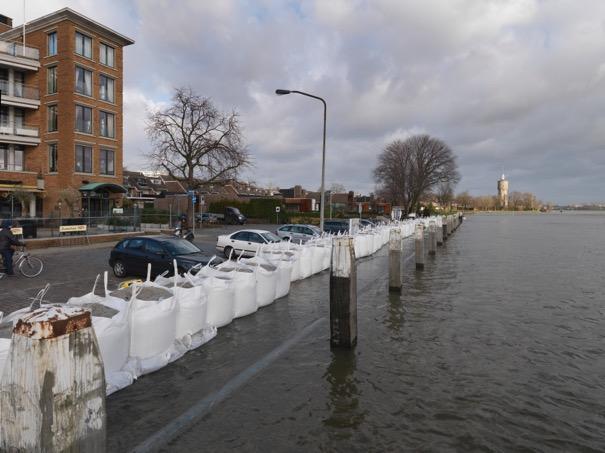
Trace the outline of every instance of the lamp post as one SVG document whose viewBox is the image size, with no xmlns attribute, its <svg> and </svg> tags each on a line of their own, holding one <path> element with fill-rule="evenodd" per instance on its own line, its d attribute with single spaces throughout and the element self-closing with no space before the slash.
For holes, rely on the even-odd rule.
<svg viewBox="0 0 605 453">
<path fill-rule="evenodd" d="M 274 92 L 278 95 L 285 95 L 293 93 L 299 94 L 316 99 L 322 102 L 324 107 L 323 124 L 323 135 L 322 158 L 321 184 L 320 193 L 320 230 L 323 231 L 324 225 L 325 193 L 325 156 L 326 134 L 327 105 L 324 99 L 320 97 L 307 93 L 301 91 L 278 89 Z"/>
</svg>

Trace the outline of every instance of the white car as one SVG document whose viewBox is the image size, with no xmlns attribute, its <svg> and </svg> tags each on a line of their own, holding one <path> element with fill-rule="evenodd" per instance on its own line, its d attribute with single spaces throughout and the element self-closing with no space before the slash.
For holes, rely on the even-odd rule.
<svg viewBox="0 0 605 453">
<path fill-rule="evenodd" d="M 254 230 L 242 230 L 229 234 L 218 236 L 217 244 L 216 248 L 219 253 L 223 253 L 227 259 L 233 250 L 233 257 L 238 257 L 243 250 L 243 256 L 254 256 L 260 245 L 274 243 L 282 240 L 270 231 L 262 230 Z"/>
</svg>

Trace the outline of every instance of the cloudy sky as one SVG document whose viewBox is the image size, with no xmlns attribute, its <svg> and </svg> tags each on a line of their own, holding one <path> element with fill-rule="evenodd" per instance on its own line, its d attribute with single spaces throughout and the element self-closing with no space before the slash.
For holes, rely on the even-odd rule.
<svg viewBox="0 0 605 453">
<path fill-rule="evenodd" d="M 225 110 L 237 109 L 241 113 L 246 139 L 256 165 L 243 176 L 260 184 L 286 187 L 297 183 L 314 190 L 320 186 L 322 111 L 320 102 L 297 95 L 276 97 L 275 88 L 297 89 L 323 96 L 328 102 L 327 185 L 338 182 L 357 192 L 372 192 L 375 187 L 371 174 L 377 155 L 388 141 L 424 132 L 446 141 L 458 157 L 462 180 L 457 189 L 477 194 L 495 193 L 497 177 L 504 171 L 510 181 L 511 190 L 532 191 L 542 200 L 564 203 L 605 200 L 605 0 L 248 0 L 26 0 L 27 20 L 68 6 L 136 40 L 125 52 L 125 119 L 124 142 L 125 161 L 129 169 L 143 169 L 147 165 L 142 156 L 149 148 L 144 132 L 145 112 L 169 102 L 174 86 L 190 86 Z M 22 23 L 22 0 L 0 1 L 0 13 L 13 17 L 15 25 Z"/>
</svg>

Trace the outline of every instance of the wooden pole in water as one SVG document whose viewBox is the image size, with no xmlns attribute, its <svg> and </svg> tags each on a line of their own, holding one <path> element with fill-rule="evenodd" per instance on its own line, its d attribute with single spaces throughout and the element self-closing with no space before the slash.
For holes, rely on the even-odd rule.
<svg viewBox="0 0 605 453">
<path fill-rule="evenodd" d="M 442 239 L 444 243 L 448 238 L 447 221 L 447 216 L 442 216 Z"/>
<path fill-rule="evenodd" d="M 46 306 L 23 315 L 14 328 L 11 344 L 0 387 L 0 451 L 52 452 L 85 452 L 100 453 L 106 451 L 106 438 L 105 381 L 103 365 L 92 324 L 90 312 L 79 308 L 50 307 Z"/>
<path fill-rule="evenodd" d="M 330 279 L 330 341 L 332 346 L 350 348 L 354 347 L 357 341 L 357 318 L 356 267 L 353 238 L 349 236 L 333 238 L 332 247 L 332 263 Z"/>
<path fill-rule="evenodd" d="M 436 226 L 436 222 L 432 219 L 429 223 L 429 252 L 428 250 L 429 255 L 434 256 L 436 253 L 437 243 L 436 230 L 437 230 Z"/>
<path fill-rule="evenodd" d="M 389 243 L 389 291 L 394 292 L 401 292 L 401 262 L 402 246 L 401 231 L 397 228 L 393 228 L 390 230 Z"/>
<path fill-rule="evenodd" d="M 416 225 L 415 234 L 415 250 L 416 270 L 423 270 L 425 261 L 424 250 L 424 224 L 420 223 Z"/>
<path fill-rule="evenodd" d="M 443 244 L 443 232 L 442 221 L 437 225 L 436 223 L 436 242 L 437 246 L 442 246 Z"/>
</svg>

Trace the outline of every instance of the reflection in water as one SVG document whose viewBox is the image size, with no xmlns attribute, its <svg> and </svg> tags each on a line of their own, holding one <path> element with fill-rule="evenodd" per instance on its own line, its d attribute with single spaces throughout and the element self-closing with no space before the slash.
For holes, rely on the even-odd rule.
<svg viewBox="0 0 605 453">
<path fill-rule="evenodd" d="M 329 385 L 329 395 L 328 408 L 330 412 L 327 418 L 323 420 L 323 425 L 334 428 L 356 428 L 365 420 L 365 411 L 361 411 L 359 401 L 360 394 L 355 375 L 357 362 L 356 361 L 355 350 L 333 349 L 331 362 L 328 367 L 324 376 Z M 346 438 L 354 433 L 348 431 L 342 435 Z"/>
<path fill-rule="evenodd" d="M 399 337 L 402 332 L 401 332 L 405 319 L 404 301 L 400 293 L 389 293 L 388 296 L 389 300 L 386 306 L 387 310 L 387 315 L 384 323 L 394 336 Z"/>
</svg>

